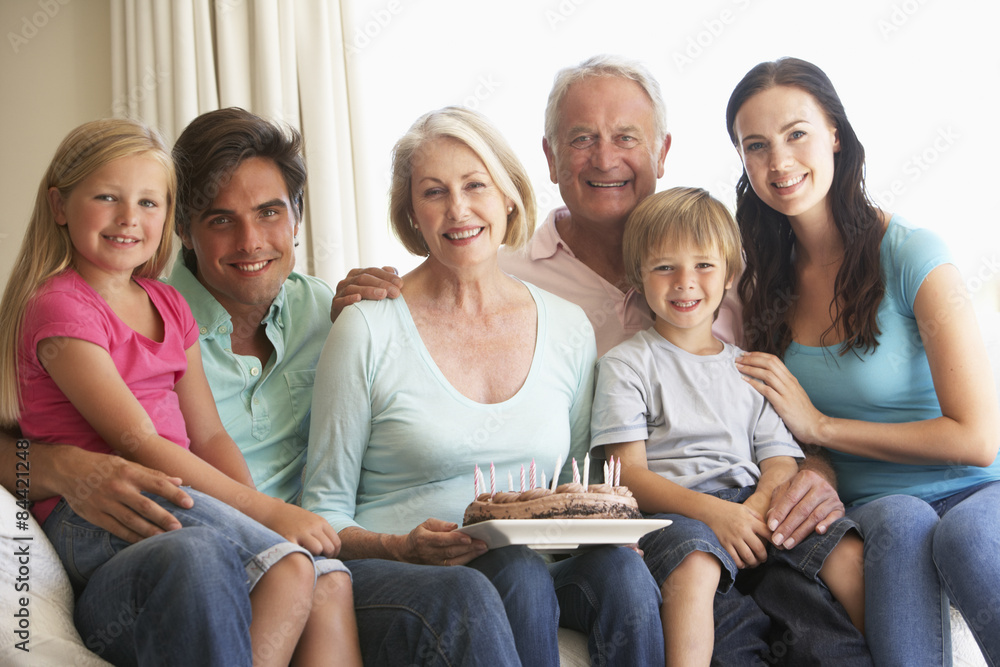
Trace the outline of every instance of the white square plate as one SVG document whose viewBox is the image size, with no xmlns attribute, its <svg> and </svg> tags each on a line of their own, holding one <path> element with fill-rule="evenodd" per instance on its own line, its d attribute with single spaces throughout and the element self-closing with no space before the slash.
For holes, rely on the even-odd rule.
<svg viewBox="0 0 1000 667">
<path fill-rule="evenodd" d="M 552 553 L 564 553 L 586 546 L 609 545 L 629 545 L 638 542 L 639 538 L 650 532 L 670 525 L 671 520 L 642 519 L 526 519 L 522 520 L 494 520 L 477 523 L 457 529 L 477 539 L 483 540 L 491 548 L 515 545 L 523 545 L 541 552 Z"/>
</svg>

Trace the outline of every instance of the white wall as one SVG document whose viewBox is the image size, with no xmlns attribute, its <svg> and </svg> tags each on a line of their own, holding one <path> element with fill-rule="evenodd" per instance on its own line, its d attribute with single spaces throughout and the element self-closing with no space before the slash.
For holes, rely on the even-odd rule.
<svg viewBox="0 0 1000 667">
<path fill-rule="evenodd" d="M 1000 17 L 1000 4 L 975 0 L 855 0 L 803 2 L 784 0 L 708 0 L 702 3 L 655 0 L 510 0 L 488 3 L 465 0 L 343 0 L 357 174 L 363 263 L 409 268 L 415 263 L 390 236 L 385 218 L 390 146 L 421 113 L 449 104 L 473 105 L 491 117 L 512 143 L 531 174 L 543 211 L 560 203 L 558 189 L 550 183 L 541 147 L 543 108 L 555 71 L 599 52 L 619 53 L 645 61 L 663 85 L 674 141 L 660 186 L 701 185 L 731 204 L 739 165 L 724 128 L 724 106 L 734 84 L 756 62 L 793 54 L 816 62 L 829 73 L 868 152 L 869 188 L 885 207 L 946 236 L 981 306 L 994 311 L 1000 304 L 1000 226 L 996 212 L 993 159 L 1000 153 L 1000 138 L 994 117 L 1000 105 L 1000 45 L 992 32 Z M 0 3 L 0 84 L 5 104 L 0 105 L 0 193 L 7 205 L 0 221 L 0 281 L 6 281 L 42 173 L 61 137 L 76 124 L 110 113 L 110 0 L 5 0 Z"/>
<path fill-rule="evenodd" d="M 460 0 L 352 0 L 345 14 L 361 216 L 367 221 L 361 254 L 369 264 L 393 263 L 407 269 L 416 261 L 394 243 L 385 228 L 390 148 L 420 114 L 451 103 L 474 106 L 494 120 L 528 168 L 544 211 L 559 203 L 558 189 L 550 183 L 541 145 L 544 106 L 555 72 L 598 52 L 618 53 L 645 61 L 664 88 L 673 143 L 659 189 L 680 185 L 701 185 L 732 206 L 740 165 L 726 133 L 724 111 L 732 89 L 753 64 L 791 54 L 814 62 L 829 74 L 868 153 L 868 188 L 885 208 L 941 233 L 951 245 L 982 307 L 997 308 L 1000 279 L 1000 228 L 994 194 L 1000 144 L 995 117 L 1000 101 L 1000 46 L 994 33 L 1000 14 L 1000 3 L 965 0 L 946 2 L 927 0 L 708 0 L 701 2 L 650 0 L 507 0 L 502 3 L 477 3 Z"/>
<path fill-rule="evenodd" d="M 110 57 L 110 0 L 4 0 L 0 5 L 0 85 L 3 102 L 0 106 L 0 198 L 5 204 L 0 220 L 0 290 L 5 286 L 20 244 L 41 178 L 62 138 L 73 128 L 86 121 L 110 115 L 111 104 Z"/>
</svg>

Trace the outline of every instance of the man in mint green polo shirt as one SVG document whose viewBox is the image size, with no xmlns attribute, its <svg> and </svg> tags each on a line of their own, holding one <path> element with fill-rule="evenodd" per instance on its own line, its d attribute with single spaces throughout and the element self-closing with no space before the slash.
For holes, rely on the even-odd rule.
<svg viewBox="0 0 1000 667">
<path fill-rule="evenodd" d="M 177 140 L 173 152 L 178 174 L 177 231 L 184 245 L 169 281 L 188 300 L 200 329 L 200 347 L 206 374 L 225 426 L 243 452 L 258 490 L 294 503 L 299 496 L 307 442 L 315 365 L 331 327 L 332 290 L 322 281 L 294 272 L 294 249 L 301 222 L 306 172 L 300 155 L 301 137 L 243 110 L 232 108 L 206 113 L 193 121 Z M 502 602 L 488 579 L 470 568 L 426 566 L 379 559 L 346 560 L 352 576 L 357 623 L 365 665 L 408 663 L 418 656 L 434 664 L 517 664 L 513 635 L 494 630 L 506 626 Z"/>
<path fill-rule="evenodd" d="M 301 492 L 301 473 L 304 466 L 310 421 L 309 416 L 316 362 L 331 327 L 329 311 L 333 291 L 323 281 L 294 272 L 290 274 L 269 306 L 261 322 L 273 350 L 265 364 L 257 356 L 234 353 L 234 318 L 195 276 L 179 256 L 167 281 L 185 296 L 198 324 L 202 359 L 220 416 L 227 431 L 239 445 L 259 490 L 288 502 L 296 502 Z"/>
</svg>

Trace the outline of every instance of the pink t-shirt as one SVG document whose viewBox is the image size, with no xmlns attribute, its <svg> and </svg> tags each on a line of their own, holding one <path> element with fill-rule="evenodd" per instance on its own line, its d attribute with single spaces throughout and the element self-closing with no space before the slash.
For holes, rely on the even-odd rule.
<svg viewBox="0 0 1000 667">
<path fill-rule="evenodd" d="M 185 448 L 190 446 L 174 387 L 187 368 L 186 350 L 198 341 L 198 329 L 187 303 L 175 289 L 157 281 L 135 278 L 136 283 L 146 291 L 164 323 L 163 342 L 153 341 L 129 328 L 111 309 L 101 296 L 70 268 L 41 285 L 26 310 L 18 376 L 21 394 L 20 428 L 24 436 L 32 441 L 75 445 L 94 452 L 114 453 L 61 391 L 39 362 L 37 345 L 44 339 L 58 337 L 79 339 L 98 345 L 109 352 L 119 373 L 150 417 L 159 435 Z M 35 504 L 33 511 L 40 522 L 44 521 L 59 499 L 51 498 Z M 42 354 L 58 354 L 58 347 L 42 346 Z"/>
<path fill-rule="evenodd" d="M 577 259 L 572 250 L 559 236 L 555 221 L 569 215 L 568 209 L 562 207 L 554 210 L 536 230 L 523 252 L 501 249 L 499 256 L 501 268 L 509 274 L 568 300 L 584 309 L 594 328 L 598 355 L 602 356 L 612 348 L 630 338 L 639 331 L 647 329 L 653 324 L 652 313 L 642 294 L 631 289 L 624 293 Z M 741 309 L 735 290 L 731 289 L 727 292 L 713 327 L 713 333 L 724 342 L 738 344 Z"/>
</svg>

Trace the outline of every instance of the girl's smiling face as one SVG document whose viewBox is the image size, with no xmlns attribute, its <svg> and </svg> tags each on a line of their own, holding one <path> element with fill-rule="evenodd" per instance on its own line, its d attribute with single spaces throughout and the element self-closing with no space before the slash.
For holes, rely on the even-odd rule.
<svg viewBox="0 0 1000 667">
<path fill-rule="evenodd" d="M 830 209 L 828 195 L 834 176 L 834 154 L 840 150 L 838 133 L 815 98 L 803 89 L 789 86 L 774 86 L 747 99 L 736 114 L 734 125 L 738 151 L 753 189 L 764 203 L 793 220 L 804 217 L 829 214 Z"/>
<path fill-rule="evenodd" d="M 130 277 L 134 269 L 146 262 L 156 253 L 165 230 L 168 201 L 168 180 L 163 163 L 146 153 L 116 159 L 100 167 L 83 180 L 64 198 L 56 187 L 49 190 L 49 200 L 57 224 L 67 227 L 73 248 L 73 266 L 90 283 L 109 277 Z"/>
</svg>

